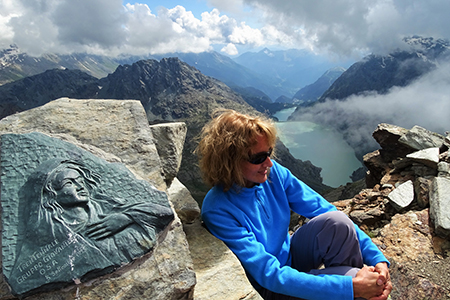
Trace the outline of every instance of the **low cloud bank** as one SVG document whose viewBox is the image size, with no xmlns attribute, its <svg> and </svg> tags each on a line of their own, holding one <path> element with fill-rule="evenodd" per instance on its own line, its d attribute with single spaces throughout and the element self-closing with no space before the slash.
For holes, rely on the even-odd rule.
<svg viewBox="0 0 450 300">
<path fill-rule="evenodd" d="M 450 131 L 450 61 L 439 66 L 434 70 L 422 76 L 406 87 L 394 87 L 388 93 L 383 95 L 372 93 L 356 96 L 351 96 L 342 101 L 330 100 L 302 110 L 296 115 L 295 120 L 307 120 L 336 128 L 343 132 L 348 143 L 355 148 L 357 153 L 364 154 L 380 147 L 371 136 L 379 123 L 388 123 L 409 129 L 416 125 L 423 127 L 431 131 L 444 135 L 446 131 Z"/>
</svg>

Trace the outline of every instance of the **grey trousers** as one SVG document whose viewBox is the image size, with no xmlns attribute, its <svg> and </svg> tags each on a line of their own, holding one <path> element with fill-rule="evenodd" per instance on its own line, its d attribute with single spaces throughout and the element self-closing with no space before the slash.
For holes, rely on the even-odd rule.
<svg viewBox="0 0 450 300">
<path fill-rule="evenodd" d="M 292 235 L 291 240 L 292 267 L 300 271 L 315 275 L 320 274 L 335 274 L 355 277 L 357 272 L 363 267 L 363 260 L 358 240 L 353 222 L 343 213 L 337 211 L 323 214 L 312 219 L 300 228 Z M 265 300 L 301 300 L 298 298 L 274 293 L 265 289 L 257 290 Z M 320 268 L 323 264 L 324 268 Z"/>
</svg>

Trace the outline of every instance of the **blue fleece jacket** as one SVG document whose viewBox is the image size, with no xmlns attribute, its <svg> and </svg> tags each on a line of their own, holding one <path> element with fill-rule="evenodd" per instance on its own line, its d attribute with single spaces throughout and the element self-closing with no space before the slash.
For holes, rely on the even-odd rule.
<svg viewBox="0 0 450 300">
<path fill-rule="evenodd" d="M 202 205 L 202 218 L 205 224 L 212 234 L 223 241 L 235 254 L 241 262 L 250 280 L 255 286 L 259 285 L 271 291 L 296 297 L 308 299 L 320 299 L 350 300 L 354 298 L 353 293 L 352 278 L 348 276 L 334 275 L 313 275 L 300 272 L 290 267 L 290 237 L 288 231 L 291 210 L 303 216 L 310 218 L 326 212 L 336 210 L 335 207 L 306 185 L 291 174 L 289 170 L 274 161 L 267 181 L 251 188 L 234 187 L 225 193 L 220 186 L 213 187 L 208 193 Z M 373 266 L 380 262 L 388 262 L 384 256 L 368 236 L 355 225 L 361 249 L 365 264 Z"/>
</svg>

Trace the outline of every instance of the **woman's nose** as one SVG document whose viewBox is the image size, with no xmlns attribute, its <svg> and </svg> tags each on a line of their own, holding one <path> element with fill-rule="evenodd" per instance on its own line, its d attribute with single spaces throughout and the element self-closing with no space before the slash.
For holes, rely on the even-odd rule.
<svg viewBox="0 0 450 300">
<path fill-rule="evenodd" d="M 273 164 L 270 157 L 266 157 L 268 158 L 263 162 L 264 167 L 272 167 L 273 165 Z"/>
</svg>

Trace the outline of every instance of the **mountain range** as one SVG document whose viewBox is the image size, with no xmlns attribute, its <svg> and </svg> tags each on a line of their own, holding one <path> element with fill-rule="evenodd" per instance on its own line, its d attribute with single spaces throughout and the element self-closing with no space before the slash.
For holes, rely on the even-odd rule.
<svg viewBox="0 0 450 300">
<path fill-rule="evenodd" d="M 57 98 L 66 97 L 81 99 L 131 99 L 140 100 L 146 112 L 150 124 L 175 121 L 186 123 L 188 130 L 183 155 L 183 160 L 178 177 L 198 200 L 202 199 L 208 188 L 203 185 L 197 166 L 197 159 L 193 152 L 196 146 L 196 139 L 201 129 L 209 119 L 213 111 L 218 108 L 234 109 L 246 113 L 258 114 L 256 110 L 228 86 L 218 80 L 203 74 L 198 70 L 177 58 L 164 58 L 159 61 L 151 59 L 138 61 L 130 65 L 121 65 L 112 73 L 105 77 L 98 79 L 79 70 L 59 69 L 48 70 L 43 73 L 31 76 L 0 86 L 0 118 L 14 113 L 37 107 Z M 322 192 L 330 188 L 323 184 L 320 175 L 320 169 L 311 164 L 294 158 L 286 147 L 279 142 L 277 156 L 278 162 L 289 167 L 293 173 L 319 192 Z"/>
<path fill-rule="evenodd" d="M 318 80 L 311 84 L 306 86 L 298 91 L 293 97 L 292 102 L 301 106 L 310 105 L 316 102 L 330 87 L 346 70 L 341 67 L 335 67 L 325 72 Z"/>
<path fill-rule="evenodd" d="M 270 81 L 272 85 L 285 87 L 289 91 L 283 94 L 290 98 L 302 88 L 313 83 L 327 71 L 336 67 L 342 67 L 346 68 L 354 61 L 344 61 L 337 63 L 333 63 L 329 61 L 322 56 L 316 55 L 309 51 L 292 49 L 283 51 L 272 51 L 266 48 L 256 53 L 247 52 L 234 59 L 238 63 L 260 74 L 266 74 L 271 77 Z"/>
<path fill-rule="evenodd" d="M 249 52 L 233 59 L 214 51 L 198 53 L 167 53 L 163 55 L 133 56 L 125 56 L 113 58 L 79 53 L 70 55 L 45 54 L 40 57 L 33 57 L 21 52 L 17 46 L 11 44 L 11 47 L 0 51 L 0 85 L 25 77 L 38 74 L 50 69 L 58 68 L 63 69 L 80 70 L 98 78 L 102 78 L 113 72 L 120 65 L 131 64 L 139 60 L 152 59 L 160 59 L 170 57 L 176 57 L 201 71 L 205 75 L 213 77 L 223 82 L 232 88 L 241 91 L 246 88 L 245 94 L 255 96 L 262 93 L 273 102 L 279 99 L 290 99 L 301 88 L 316 81 L 321 75 L 329 69 L 337 66 L 337 64 L 315 55 L 309 54 L 305 51 L 300 50 L 272 51 L 265 49 L 258 52 Z"/>
<path fill-rule="evenodd" d="M 11 44 L 10 48 L 0 50 L 0 85 L 11 82 L 26 77 L 38 74 L 50 69 L 67 69 L 80 70 L 98 78 L 104 77 L 109 73 L 115 70 L 118 65 L 117 60 L 103 56 L 93 55 L 78 53 L 70 55 L 59 55 L 50 53 L 37 57 L 30 56 L 25 53 L 21 52 L 17 46 Z"/>
<path fill-rule="evenodd" d="M 395 86 L 403 87 L 408 85 L 416 79 L 432 70 L 442 61 L 448 60 L 450 56 L 450 42 L 442 39 L 425 38 L 414 36 L 415 37 L 405 38 L 404 42 L 411 47 L 407 50 L 398 50 L 386 55 L 381 55 L 371 54 L 360 61 L 355 63 L 333 82 L 329 89 L 324 92 L 319 99 L 320 103 L 328 99 L 342 100 L 352 95 L 357 95 L 374 91 L 380 94 L 384 94 L 391 88 Z"/>
<path fill-rule="evenodd" d="M 271 115 L 277 110 L 292 105 L 293 100 L 313 108 L 315 103 L 323 103 L 327 99 L 334 101 L 343 101 L 350 95 L 369 93 L 385 93 L 394 86 L 405 86 L 433 69 L 450 55 L 448 41 L 430 38 L 412 37 L 404 40 L 411 49 L 396 51 L 388 55 L 370 55 L 352 65 L 346 71 L 342 68 L 323 69 L 316 79 L 310 79 L 312 83 L 302 88 L 292 97 L 281 95 L 275 103 L 270 95 L 278 95 L 282 89 L 287 90 L 293 81 L 309 70 L 314 68 L 318 73 L 321 68 L 298 67 L 302 59 L 312 59 L 300 51 L 272 51 L 265 49 L 257 53 L 244 54 L 234 60 L 214 52 L 194 54 L 168 54 L 166 58 L 144 59 L 133 57 L 109 58 L 84 54 L 61 56 L 48 54 L 38 58 L 29 57 L 14 46 L 0 52 L 0 82 L 4 83 L 0 88 L 0 117 L 42 105 L 59 97 L 84 98 L 139 99 L 146 110 L 149 122 L 185 121 L 188 126 L 186 153 L 180 174 L 187 186 L 199 187 L 200 178 L 192 169 L 195 159 L 192 154 L 195 136 L 208 119 L 211 112 L 218 107 L 233 108 L 242 111 L 258 111 Z M 320 169 L 295 160 L 285 148 L 282 156 L 296 171 L 298 176 L 317 190 L 328 189 L 321 182 Z M 359 159 L 366 153 L 373 150 L 370 145 L 363 142 L 352 144 L 352 125 L 334 116 L 323 125 L 334 127 L 341 132 L 356 152 Z M 299 106 L 290 119 L 300 119 L 305 110 Z M 315 116 L 325 115 L 316 110 Z M 321 118 L 312 121 L 322 124 Z M 288 81 L 285 74 L 292 74 Z M 287 82 L 284 86 L 279 82 Z"/>
</svg>

